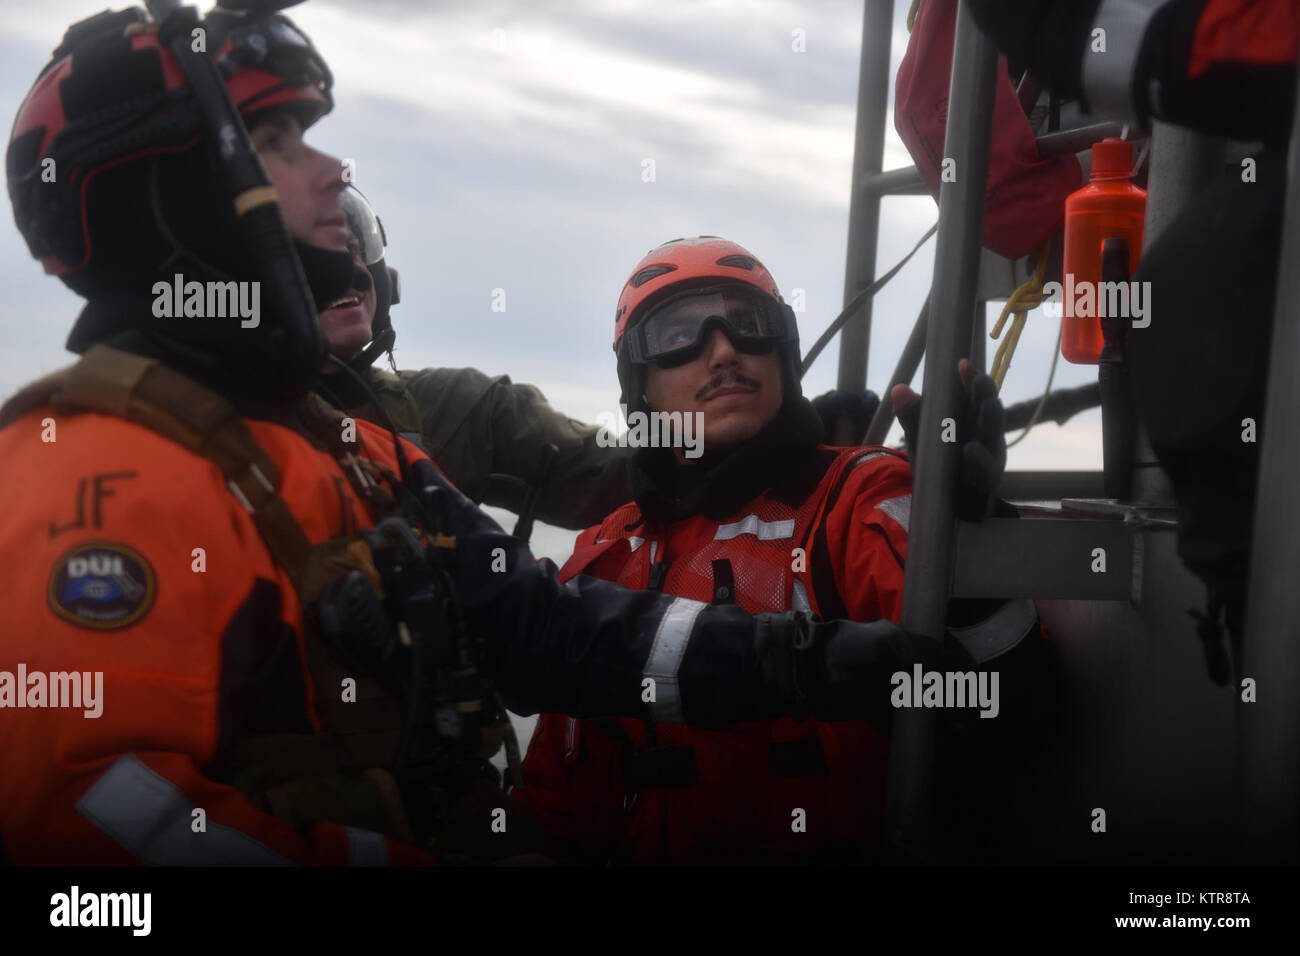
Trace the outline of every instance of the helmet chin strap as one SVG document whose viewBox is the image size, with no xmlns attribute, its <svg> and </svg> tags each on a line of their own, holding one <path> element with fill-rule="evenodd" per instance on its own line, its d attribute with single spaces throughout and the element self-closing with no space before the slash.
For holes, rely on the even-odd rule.
<svg viewBox="0 0 1300 956">
<path fill-rule="evenodd" d="M 378 333 L 370 344 L 355 358 L 349 363 L 355 367 L 367 367 L 373 364 L 379 355 L 390 350 L 396 339 L 395 331 L 391 327 Z"/>
<path fill-rule="evenodd" d="M 394 331 L 390 328 L 379 333 L 365 349 L 350 359 L 344 360 L 333 357 L 323 373 L 323 382 L 328 390 L 326 398 L 343 409 L 360 405 L 372 397 L 360 383 L 371 381 L 370 369 L 377 357 L 391 348 L 395 337 Z"/>
</svg>

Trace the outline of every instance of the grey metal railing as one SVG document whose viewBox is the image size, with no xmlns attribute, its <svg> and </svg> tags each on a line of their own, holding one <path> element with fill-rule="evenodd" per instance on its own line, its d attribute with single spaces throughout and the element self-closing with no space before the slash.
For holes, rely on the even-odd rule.
<svg viewBox="0 0 1300 956">
<path fill-rule="evenodd" d="M 879 174 L 882 167 L 890 80 L 889 65 L 892 32 L 893 0 L 865 0 L 852 183 L 856 183 Z M 878 242 L 881 192 L 854 189 L 851 195 L 844 297 L 846 306 L 874 277 Z M 840 389 L 857 394 L 865 390 L 873 302 L 869 297 L 842 330 L 839 354 L 838 379 Z M 835 440 L 842 444 L 854 444 L 851 421 L 840 422 Z"/>
<path fill-rule="evenodd" d="M 1300 358 L 1300 272 L 1294 265 L 1300 261 L 1300 110 L 1296 108 L 1287 161 L 1287 184 L 1272 336 L 1253 533 L 1242 675 L 1257 682 L 1257 700 L 1238 704 L 1238 752 L 1237 775 L 1238 841 L 1243 860 L 1254 863 L 1296 863 L 1300 782 L 1300 590 L 1294 577 L 1300 565 L 1300 498 L 1295 477 L 1300 473 L 1300 375 L 1295 371 Z"/>
<path fill-rule="evenodd" d="M 923 356 L 927 367 L 914 477 L 902 622 L 908 630 L 936 639 L 943 633 L 949 596 L 1027 596 L 1141 602 L 1143 536 L 1127 519 L 1101 525 L 1075 519 L 993 520 L 977 526 L 954 522 L 952 492 L 959 463 L 958 445 L 940 441 L 942 419 L 956 416 L 963 396 L 954 366 L 970 347 L 981 247 L 981 228 L 998 54 L 961 4 L 955 40 L 944 155 L 956 159 L 957 179 L 941 187 L 934 282 L 889 384 L 910 383 Z M 1285 569 L 1300 567 L 1300 496 L 1294 491 L 1300 464 L 1300 378 L 1294 371 L 1300 356 L 1300 270 L 1280 268 L 1252 554 L 1244 674 L 1259 681 L 1258 702 L 1240 705 L 1237 779 L 1242 856 L 1253 863 L 1296 859 L 1300 784 L 1300 592 Z M 870 154 L 855 164 L 846 300 L 874 274 L 881 199 L 888 195 L 915 195 L 926 191 L 916 167 L 879 171 L 880 139 L 865 135 L 864 125 L 882 131 L 886 121 L 880 64 L 888 62 L 888 34 L 890 2 L 867 0 L 857 136 Z M 886 839 L 902 858 L 926 856 L 933 801 L 934 724 L 928 711 L 901 709 L 896 714 L 891 755 Z M 1152 138 L 1146 245 L 1158 237 L 1192 195 L 1222 169 L 1225 143 L 1157 123 Z M 1073 487 L 1099 498 L 1101 473 L 1012 473 L 1005 485 L 1018 483 L 1028 496 L 1057 498 Z M 1300 122 L 1296 123 L 1290 149 L 1282 263 L 1300 262 Z M 841 342 L 839 387 L 848 391 L 864 388 L 870 313 Z M 1139 432 L 1133 501 L 1149 506 L 1170 504 L 1168 485 Z M 1104 581 L 1068 570 L 1059 554 L 1073 537 L 1092 548 L 1103 539 L 1115 573 Z M 1038 138 L 1041 155 L 1080 151 L 1123 129 L 1118 123 L 1097 123 Z M 887 388 L 867 435 L 870 443 L 882 442 L 893 415 Z M 1137 525 L 1173 527 L 1167 517 L 1154 522 L 1149 516 Z"/>
<path fill-rule="evenodd" d="M 960 445 L 941 440 L 944 418 L 958 418 L 963 396 L 956 365 L 969 349 L 973 322 L 998 53 L 992 41 L 981 33 L 964 3 L 958 12 L 945 139 L 945 154 L 955 160 L 955 180 L 942 184 L 939 202 L 939 224 L 926 342 L 925 394 L 913 462 L 914 482 L 901 623 L 907 630 L 940 641 L 944 634 L 954 534 L 953 493 L 960 461 Z M 914 853 L 927 842 L 932 804 L 934 716 L 924 709 L 902 709 L 896 713 L 892 739 L 886 831 L 886 841 L 904 857 Z"/>
</svg>

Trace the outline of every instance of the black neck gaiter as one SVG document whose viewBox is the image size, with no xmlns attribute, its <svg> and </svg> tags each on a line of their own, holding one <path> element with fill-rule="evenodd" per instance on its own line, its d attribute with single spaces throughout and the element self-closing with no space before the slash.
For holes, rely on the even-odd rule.
<svg viewBox="0 0 1300 956">
<path fill-rule="evenodd" d="M 640 448 L 633 454 L 629 469 L 636 503 L 647 518 L 668 523 L 699 514 L 717 521 L 730 515 L 767 488 L 808 467 L 814 451 L 824 436 L 819 416 L 806 399 L 800 398 L 785 403 L 772 421 L 750 440 L 725 451 L 706 451 L 698 459 L 679 462 L 671 448 Z"/>
</svg>

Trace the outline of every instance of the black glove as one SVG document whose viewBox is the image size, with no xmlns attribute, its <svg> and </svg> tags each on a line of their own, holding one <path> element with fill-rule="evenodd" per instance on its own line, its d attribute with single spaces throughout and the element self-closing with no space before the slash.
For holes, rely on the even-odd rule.
<svg viewBox="0 0 1300 956">
<path fill-rule="evenodd" d="M 1061 97 L 1082 100 L 1082 64 L 1100 0 L 967 0 L 976 22 L 1010 60 L 1020 64 Z"/>
<path fill-rule="evenodd" d="M 957 430 L 957 440 L 962 446 L 962 458 L 955 507 L 955 515 L 962 520 L 979 521 L 989 516 L 997 504 L 996 493 L 1006 466 L 1007 448 L 1005 439 L 1003 407 L 997 393 L 997 386 L 986 373 L 976 373 Z M 920 401 L 897 413 L 910 454 L 915 455 L 921 408 Z"/>
<path fill-rule="evenodd" d="M 804 613 L 758 614 L 756 648 L 765 696 L 762 709 L 773 717 L 790 716 L 830 721 L 865 719 L 884 732 L 892 725 L 893 708 L 890 701 L 893 675 L 901 670 L 910 673 L 913 665 L 920 662 L 924 670 L 969 671 L 977 668 L 973 659 L 957 641 L 947 634 L 942 644 L 908 633 L 899 625 L 886 620 L 863 623 L 845 621 L 817 622 Z"/>
<path fill-rule="evenodd" d="M 836 426 L 841 418 L 848 417 L 852 424 L 855 442 L 860 441 L 867 431 L 873 417 L 880 404 L 880 397 L 868 389 L 860 393 L 835 390 L 830 390 L 810 401 L 814 409 L 820 417 L 827 436 L 833 438 Z"/>
</svg>

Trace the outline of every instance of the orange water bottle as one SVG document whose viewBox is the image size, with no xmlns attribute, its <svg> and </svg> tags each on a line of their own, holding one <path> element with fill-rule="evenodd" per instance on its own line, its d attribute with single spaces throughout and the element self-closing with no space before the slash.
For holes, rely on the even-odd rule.
<svg viewBox="0 0 1300 956">
<path fill-rule="evenodd" d="M 1067 361 L 1078 364 L 1097 364 L 1104 345 L 1099 312 L 1104 298 L 1099 295 L 1102 278 L 1102 249 L 1106 238 L 1124 238 L 1128 242 L 1131 275 L 1136 272 L 1141 252 L 1147 192 L 1133 183 L 1133 148 L 1131 143 L 1117 138 L 1108 138 L 1093 146 L 1090 183 L 1067 197 L 1065 205 L 1062 292 L 1063 307 L 1062 354 Z M 1076 302 L 1084 314 L 1076 315 Z"/>
</svg>

